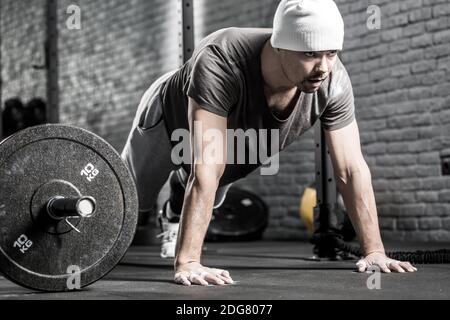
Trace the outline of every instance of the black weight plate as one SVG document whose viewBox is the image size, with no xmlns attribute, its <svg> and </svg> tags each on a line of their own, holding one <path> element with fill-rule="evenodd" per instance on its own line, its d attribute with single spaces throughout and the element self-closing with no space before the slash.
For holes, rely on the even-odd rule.
<svg viewBox="0 0 450 320">
<path fill-rule="evenodd" d="M 225 199 L 223 203 L 219 208 L 214 210 L 212 219 L 207 232 L 207 240 L 211 241 L 244 240 L 251 240 L 261 236 L 268 223 L 268 213 L 267 206 L 260 197 L 248 191 L 232 186 L 228 191 Z"/>
<path fill-rule="evenodd" d="M 73 276 L 69 267 L 77 266 L 81 272 L 80 287 L 84 287 L 96 281 L 107 274 L 122 258 L 132 241 L 137 222 L 138 199 L 134 183 L 127 168 L 116 151 L 103 139 L 83 129 L 61 125 L 45 125 L 26 129 L 3 141 L 0 146 L 0 268 L 6 277 L 23 286 L 34 289 L 46 291 L 65 291 L 73 289 L 66 284 Z M 42 207 L 48 196 L 93 196 L 97 202 L 97 211 L 92 217 L 81 219 L 68 219 L 81 233 L 76 232 L 64 221 L 48 220 Z"/>
</svg>

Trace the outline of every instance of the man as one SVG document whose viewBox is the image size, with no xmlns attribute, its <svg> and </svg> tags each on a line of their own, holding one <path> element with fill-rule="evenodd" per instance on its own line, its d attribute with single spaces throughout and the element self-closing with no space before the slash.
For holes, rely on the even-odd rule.
<svg viewBox="0 0 450 320">
<path fill-rule="evenodd" d="M 141 211 L 150 210 L 162 185 L 170 174 L 171 196 L 161 215 L 164 232 L 162 257 L 175 255 L 175 282 L 186 285 L 230 284 L 234 283 L 228 271 L 201 266 L 201 251 L 204 238 L 214 207 L 220 206 L 230 184 L 255 170 L 260 164 L 242 164 L 226 163 L 228 145 L 203 137 L 210 129 L 218 130 L 226 137 L 226 129 L 276 129 L 279 133 L 279 151 L 283 149 L 320 119 L 323 127 L 333 163 L 336 180 L 365 256 L 357 265 L 360 273 L 375 263 L 384 272 L 412 272 L 416 270 L 410 263 L 391 260 L 386 256 L 380 235 L 370 173 L 361 152 L 358 128 L 354 115 L 353 94 L 349 77 L 336 53 L 343 48 L 344 24 L 337 7 L 332 0 L 282 0 L 275 15 L 273 29 L 231 28 L 217 31 L 202 40 L 189 61 L 180 69 L 165 75 L 153 84 L 143 97 L 123 155 L 137 183 Z M 175 164 L 170 149 L 177 144 L 168 138 L 178 129 L 190 130 L 190 163 Z M 202 151 L 212 146 L 217 150 L 215 161 L 202 161 Z M 177 238 L 176 252 L 167 248 Z M 193 129 L 200 122 L 201 133 Z M 252 146 L 246 145 L 247 153 Z"/>
</svg>

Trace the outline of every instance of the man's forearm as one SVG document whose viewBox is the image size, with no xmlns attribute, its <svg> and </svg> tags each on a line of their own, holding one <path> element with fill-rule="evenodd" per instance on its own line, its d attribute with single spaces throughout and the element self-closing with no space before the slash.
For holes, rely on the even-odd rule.
<svg viewBox="0 0 450 320">
<path fill-rule="evenodd" d="M 343 197 L 346 208 L 356 232 L 363 251 L 366 255 L 372 252 L 378 251 L 384 253 L 384 247 L 382 242 L 380 233 L 375 200 L 371 179 L 370 169 L 365 164 L 362 169 L 353 171 L 344 178 L 337 176 L 337 186 Z"/>
<path fill-rule="evenodd" d="M 178 265 L 190 262 L 200 262 L 203 242 L 211 218 L 217 186 L 210 183 L 208 186 L 201 186 L 199 183 L 189 180 L 186 189 L 186 194 L 181 217 L 179 234 L 177 244 L 177 251 L 174 265 Z"/>
</svg>

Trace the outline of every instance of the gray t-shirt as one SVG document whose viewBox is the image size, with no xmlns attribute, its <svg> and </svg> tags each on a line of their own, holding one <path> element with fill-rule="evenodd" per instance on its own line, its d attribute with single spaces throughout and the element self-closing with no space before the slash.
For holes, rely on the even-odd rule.
<svg viewBox="0 0 450 320">
<path fill-rule="evenodd" d="M 177 128 L 189 129 L 188 118 L 188 96 L 196 101 L 200 107 L 220 116 L 227 117 L 227 129 L 256 129 L 279 129 L 279 151 L 283 150 L 299 136 L 314 125 L 319 118 L 323 127 L 328 130 L 336 130 L 349 124 L 354 118 L 354 100 L 350 79 L 339 58 L 329 76 L 315 93 L 301 92 L 296 105 L 289 117 L 281 120 L 274 115 L 269 108 L 264 94 L 260 55 L 265 42 L 270 38 L 273 29 L 253 28 L 227 28 L 212 33 L 200 42 L 190 59 L 162 85 L 161 92 L 164 116 L 169 135 Z M 257 164 L 227 164 L 219 185 L 233 182 L 247 175 L 261 165 L 258 158 Z M 182 165 L 189 173 L 190 165 Z M 245 151 L 248 152 L 248 144 Z"/>
</svg>

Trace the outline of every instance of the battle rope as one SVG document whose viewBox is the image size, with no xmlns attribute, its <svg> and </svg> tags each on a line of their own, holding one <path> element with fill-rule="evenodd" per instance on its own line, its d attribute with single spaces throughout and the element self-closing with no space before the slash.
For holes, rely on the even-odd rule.
<svg viewBox="0 0 450 320">
<path fill-rule="evenodd" d="M 386 254 L 389 258 L 402 261 L 408 261 L 415 264 L 443 264 L 450 263 L 450 249 L 439 249 L 441 250 L 427 251 L 422 251 L 420 250 L 413 252 L 402 251 L 386 252 Z M 359 247 L 345 242 L 344 240 L 335 237 L 336 248 L 342 251 L 359 257 L 363 256 L 363 255 Z"/>
</svg>

